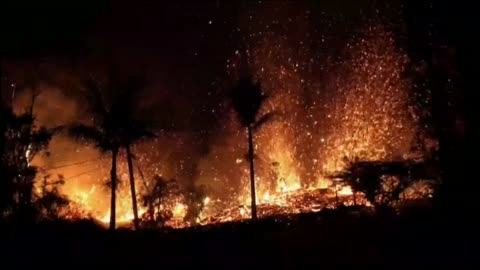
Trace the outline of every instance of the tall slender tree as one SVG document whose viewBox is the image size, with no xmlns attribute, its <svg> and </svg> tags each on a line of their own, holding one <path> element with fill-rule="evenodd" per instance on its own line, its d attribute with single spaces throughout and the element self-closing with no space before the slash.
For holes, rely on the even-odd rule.
<svg viewBox="0 0 480 270">
<path fill-rule="evenodd" d="M 135 144 L 144 139 L 153 137 L 154 134 L 148 130 L 148 122 L 137 117 L 135 105 L 136 95 L 143 86 L 140 80 L 134 78 L 120 79 L 114 73 L 110 73 L 107 84 L 105 89 L 100 90 L 100 84 L 93 80 L 89 80 L 85 85 L 89 107 L 89 111 L 94 115 L 94 121 L 93 125 L 77 124 L 70 129 L 71 133 L 74 137 L 92 142 L 103 152 L 112 152 L 111 185 L 111 206 L 110 229 L 115 229 L 115 211 L 116 205 L 115 200 L 116 194 L 115 192 L 117 179 L 116 174 L 117 155 L 123 147 L 126 151 L 127 161 L 129 173 L 129 180 L 132 202 L 132 209 L 134 216 L 134 226 L 137 231 L 139 228 L 138 209 L 137 204 L 134 174 L 132 147 Z M 111 94 L 108 99 L 103 98 L 102 91 Z"/>
<path fill-rule="evenodd" d="M 132 147 L 134 145 L 145 139 L 151 138 L 155 137 L 154 133 L 148 129 L 153 124 L 148 120 L 151 119 L 144 114 L 146 113 L 141 114 L 135 103 L 141 90 L 145 87 L 143 80 L 134 77 L 130 77 L 125 80 L 116 80 L 117 84 L 115 88 L 117 92 L 117 94 L 114 99 L 115 108 L 118 109 L 115 113 L 121 119 L 117 133 L 120 140 L 120 147 L 125 149 L 129 174 L 129 182 L 132 201 L 132 209 L 134 217 L 134 226 L 137 231 L 139 228 L 138 207 L 136 193 L 134 173 Z"/>
<path fill-rule="evenodd" d="M 140 141 L 148 138 L 152 138 L 156 135 L 148 129 L 146 123 L 140 120 L 131 117 L 126 121 L 131 125 L 127 126 L 130 128 L 124 130 L 124 132 L 120 134 L 122 142 L 121 146 L 126 149 L 126 154 L 129 173 L 129 178 L 130 188 L 132 200 L 132 206 L 134 217 L 134 224 L 135 230 L 139 228 L 138 208 L 137 203 L 135 183 L 133 161 L 133 155 L 131 150 L 132 146 Z"/>
<path fill-rule="evenodd" d="M 245 127 L 248 135 L 248 156 L 250 167 L 250 177 L 251 199 L 251 211 L 252 219 L 257 219 L 257 217 L 255 183 L 254 162 L 254 152 L 253 131 L 267 121 L 272 115 L 271 113 L 266 114 L 259 118 L 258 116 L 260 109 L 266 98 L 266 97 L 262 91 L 260 83 L 254 82 L 252 78 L 248 76 L 240 78 L 237 83 L 233 88 L 231 94 L 231 99 L 233 108 L 236 112 L 243 128 Z"/>
<path fill-rule="evenodd" d="M 111 196 L 110 219 L 109 229 L 114 231 L 116 223 L 116 197 L 117 175 L 116 170 L 117 158 L 120 147 L 120 140 L 117 132 L 118 128 L 118 117 L 114 113 L 116 110 L 107 105 L 100 91 L 99 85 L 94 79 L 90 79 L 85 82 L 85 87 L 86 91 L 85 96 L 87 100 L 88 110 L 93 116 L 93 122 L 90 126 L 83 123 L 78 123 L 74 124 L 69 127 L 69 135 L 76 139 L 90 143 L 103 153 L 111 153 L 112 157 L 110 174 Z"/>
</svg>

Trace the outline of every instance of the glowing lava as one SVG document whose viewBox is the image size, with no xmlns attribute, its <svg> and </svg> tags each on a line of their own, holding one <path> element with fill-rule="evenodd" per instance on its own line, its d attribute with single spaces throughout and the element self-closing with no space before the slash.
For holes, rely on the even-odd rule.
<svg viewBox="0 0 480 270">
<path fill-rule="evenodd" d="M 350 187 L 344 186 L 336 190 L 327 176 L 342 169 L 348 160 L 388 160 L 401 159 L 409 150 L 415 127 L 415 123 L 408 111 L 409 101 L 409 82 L 403 75 L 408 59 L 396 46 L 392 34 L 381 27 L 370 27 L 347 45 L 341 60 L 324 68 L 322 63 L 314 62 L 315 54 L 305 47 L 294 49 L 284 37 L 270 36 L 254 43 L 248 53 L 236 52 L 226 67 L 234 80 L 242 57 L 248 57 L 250 66 L 269 98 L 260 113 L 276 112 L 276 117 L 259 129 L 254 135 L 256 183 L 260 216 L 309 212 L 334 207 L 339 203 L 351 204 L 352 191 Z M 230 221 L 248 218 L 250 213 L 249 202 L 250 198 L 248 164 L 245 160 L 247 149 L 247 140 L 234 115 L 227 112 L 207 155 L 198 159 L 194 184 L 197 188 L 204 184 L 207 188 L 208 194 L 203 197 L 203 207 L 196 220 L 201 224 Z M 103 223 L 109 222 L 109 202 L 108 191 L 97 183 L 108 174 L 108 160 L 104 160 L 102 170 L 89 177 L 95 179 L 97 185 L 74 185 L 68 182 L 63 192 L 74 202 L 96 219 Z M 182 173 L 171 160 L 170 155 L 166 154 L 153 162 L 146 162 L 147 158 L 136 160 L 145 171 L 143 180 L 138 177 L 140 171 L 136 170 L 139 197 L 151 183 L 155 174 L 176 177 Z M 117 192 L 117 220 L 120 224 L 132 220 L 130 196 L 126 180 Z M 173 217 L 168 224 L 176 228 L 191 225 L 184 220 L 191 204 L 183 198 L 172 203 Z M 153 142 L 148 145 L 155 154 L 164 151 L 168 153 L 171 142 L 160 146 Z M 322 66 L 323 76 L 311 72 L 313 64 Z M 120 164 L 119 175 L 126 174 L 125 166 Z M 359 193 L 356 201 L 367 203 Z M 148 211 L 143 205 L 139 211 L 140 215 Z"/>
</svg>

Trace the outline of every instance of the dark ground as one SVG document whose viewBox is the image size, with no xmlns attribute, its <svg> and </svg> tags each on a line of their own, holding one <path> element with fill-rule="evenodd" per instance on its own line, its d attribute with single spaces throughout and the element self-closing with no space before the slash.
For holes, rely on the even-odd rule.
<svg viewBox="0 0 480 270">
<path fill-rule="evenodd" d="M 5 225 L 1 234 L 1 264 L 11 263 L 11 268 L 28 265 L 53 267 L 96 266 L 105 265 L 111 268 L 135 266 L 135 268 L 172 269 L 194 268 L 199 269 L 268 269 L 342 267 L 354 268 L 372 267 L 388 269 L 479 269 L 474 247 L 474 240 L 468 229 L 459 223 L 443 222 L 428 210 L 418 210 L 401 216 L 357 215 L 341 211 L 326 211 L 287 218 L 261 220 L 255 224 L 237 223 L 192 228 L 184 230 L 134 232 L 127 230 L 118 230 L 114 235 L 90 222 L 41 224 L 31 228 L 22 228 Z"/>
</svg>

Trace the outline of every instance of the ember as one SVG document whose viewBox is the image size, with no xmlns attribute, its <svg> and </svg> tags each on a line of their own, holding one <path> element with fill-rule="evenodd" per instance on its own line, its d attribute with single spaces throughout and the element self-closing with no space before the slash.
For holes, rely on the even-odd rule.
<svg viewBox="0 0 480 270">
<path fill-rule="evenodd" d="M 379 25 L 368 28 L 347 44 L 340 60 L 325 67 L 314 61 L 316 55 L 304 46 L 293 48 L 287 37 L 274 35 L 261 39 L 251 38 L 248 51 L 236 51 L 232 58 L 228 60 L 227 70 L 233 79 L 237 77 L 242 60 L 246 59 L 269 99 L 261 109 L 263 114 L 273 112 L 275 116 L 255 133 L 255 163 L 258 212 L 260 217 L 317 211 L 326 208 L 333 208 L 340 204 L 350 205 L 354 203 L 352 188 L 346 185 L 338 186 L 328 176 L 343 169 L 350 160 L 400 160 L 408 155 L 416 124 L 416 120 L 409 110 L 409 82 L 402 75 L 409 59 L 396 47 L 393 34 Z M 141 144 L 133 148 L 133 152 L 139 154 L 136 158 L 136 186 L 140 188 L 140 194 L 144 194 L 152 188 L 154 177 L 160 175 L 179 177 L 180 195 L 160 205 L 158 211 L 166 211 L 171 214 L 166 226 L 179 227 L 247 219 L 250 214 L 250 195 L 248 172 L 248 162 L 244 162 L 247 149 L 245 135 L 233 113 L 227 113 L 216 139 L 211 145 L 208 155 L 199 157 L 196 167 L 197 174 L 193 177 L 193 190 L 205 185 L 207 192 L 195 200 L 188 200 L 192 185 L 184 185 L 190 177 L 183 163 L 193 157 L 180 157 L 178 161 L 170 159 L 177 152 L 183 152 L 194 140 L 187 135 L 177 134 Z M 109 177 L 109 159 L 99 159 L 95 151 L 88 148 L 78 155 L 96 160 L 75 166 L 53 170 L 70 177 L 63 188 L 64 193 L 83 213 L 106 225 L 109 220 L 109 191 L 100 181 Z M 120 225 L 129 225 L 133 217 L 127 177 L 127 163 L 120 159 L 117 166 L 120 183 L 117 193 L 117 220 Z M 67 144 L 70 148 L 78 146 L 63 138 L 54 138 L 51 147 Z M 311 71 L 315 65 L 321 65 L 327 75 L 319 82 L 317 75 Z M 148 216 L 148 205 L 139 205 L 139 216 Z M 369 204 L 361 194 L 356 194 L 355 203 Z M 45 161 L 40 158 L 32 161 L 42 165 Z M 162 144 L 162 152 L 156 150 Z M 190 218 L 193 210 L 196 217 Z"/>
</svg>

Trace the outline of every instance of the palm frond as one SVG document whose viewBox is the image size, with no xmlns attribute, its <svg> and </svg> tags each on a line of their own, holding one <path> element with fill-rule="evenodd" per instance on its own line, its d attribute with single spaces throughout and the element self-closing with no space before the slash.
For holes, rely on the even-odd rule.
<svg viewBox="0 0 480 270">
<path fill-rule="evenodd" d="M 256 130 L 257 130 L 267 123 L 273 120 L 278 114 L 275 112 L 270 112 L 264 115 L 257 121 L 253 124 L 253 129 Z"/>
<path fill-rule="evenodd" d="M 93 143 L 94 145 L 102 151 L 108 151 L 112 149 L 112 143 L 108 139 L 106 135 L 100 130 L 94 127 L 89 126 L 82 124 L 75 124 L 69 127 L 69 135 L 75 139 L 81 141 Z"/>
<path fill-rule="evenodd" d="M 266 98 L 261 89 L 260 83 L 252 81 L 252 78 L 247 77 L 239 80 L 236 85 L 232 90 L 231 95 L 231 99 L 233 108 L 237 113 L 239 118 L 242 125 L 247 126 L 253 124 L 260 109 Z"/>
<path fill-rule="evenodd" d="M 59 125 L 61 126 L 57 126 L 49 129 L 49 130 L 53 136 L 54 135 L 63 134 L 63 133 L 68 132 L 68 126 L 64 125 Z"/>
</svg>

